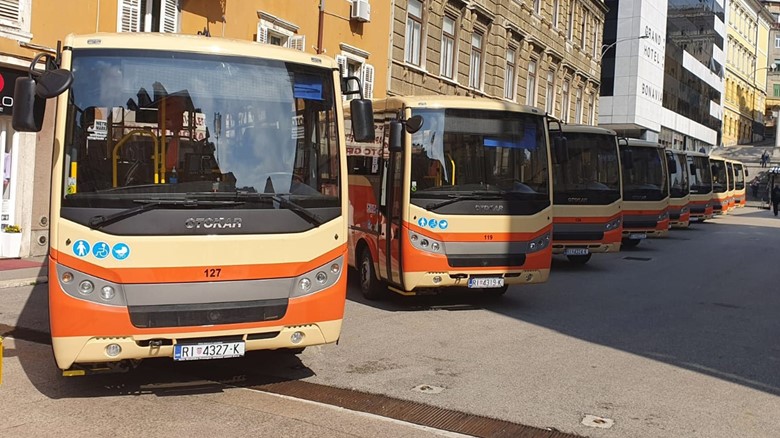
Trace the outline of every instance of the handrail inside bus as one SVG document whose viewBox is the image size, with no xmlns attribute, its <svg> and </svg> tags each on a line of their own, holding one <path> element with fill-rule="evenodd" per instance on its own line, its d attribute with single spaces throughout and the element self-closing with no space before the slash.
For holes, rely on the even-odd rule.
<svg viewBox="0 0 780 438">
<path fill-rule="evenodd" d="M 133 135 L 147 135 L 152 138 L 154 145 L 154 164 L 155 168 L 154 177 L 154 183 L 159 184 L 159 144 L 157 136 L 150 130 L 146 129 L 137 129 L 131 131 L 123 136 L 116 144 L 113 149 L 112 154 L 113 186 L 115 189 L 118 185 L 118 151 Z"/>
</svg>

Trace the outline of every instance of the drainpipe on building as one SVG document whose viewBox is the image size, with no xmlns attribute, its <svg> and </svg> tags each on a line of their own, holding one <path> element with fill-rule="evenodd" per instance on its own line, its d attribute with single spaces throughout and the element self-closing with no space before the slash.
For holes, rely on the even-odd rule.
<svg viewBox="0 0 780 438">
<path fill-rule="evenodd" d="M 323 42 L 324 26 L 325 1 L 326 0 L 320 0 L 319 5 L 318 29 L 317 50 L 317 54 L 322 54 L 324 51 L 322 47 Z"/>
</svg>

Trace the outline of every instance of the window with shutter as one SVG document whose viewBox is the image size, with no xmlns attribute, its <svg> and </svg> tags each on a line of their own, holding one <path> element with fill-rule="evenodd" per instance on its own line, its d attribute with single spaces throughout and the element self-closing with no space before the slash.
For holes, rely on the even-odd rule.
<svg viewBox="0 0 780 438">
<path fill-rule="evenodd" d="M 138 32 L 140 29 L 140 4 L 141 0 L 119 0 L 118 10 L 117 29 L 118 32 Z"/>
<path fill-rule="evenodd" d="M 258 24 L 256 41 L 260 43 L 267 43 L 268 39 L 268 28 L 260 24 Z"/>
<path fill-rule="evenodd" d="M 160 32 L 175 33 L 178 31 L 178 22 L 179 18 L 178 7 L 178 0 L 163 0 L 160 4 L 160 15 L 161 19 Z"/>
<path fill-rule="evenodd" d="M 361 80 L 363 87 L 363 96 L 365 99 L 369 99 L 373 98 L 374 70 L 374 67 L 369 64 L 363 64 L 361 71 Z"/>
<path fill-rule="evenodd" d="M 305 51 L 305 36 L 294 36 L 289 39 L 289 47 L 300 51 Z"/>
<path fill-rule="evenodd" d="M 18 28 L 20 24 L 21 20 L 20 13 L 20 7 L 19 0 L 0 0 L 0 23 L 12 27 Z"/>
</svg>

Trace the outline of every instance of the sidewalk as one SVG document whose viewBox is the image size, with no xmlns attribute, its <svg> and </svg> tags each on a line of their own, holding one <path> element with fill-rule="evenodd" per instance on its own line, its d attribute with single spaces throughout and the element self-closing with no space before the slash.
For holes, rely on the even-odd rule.
<svg viewBox="0 0 780 438">
<path fill-rule="evenodd" d="M 48 281 L 47 256 L 34 257 L 18 259 L 10 259 L 0 258 L 0 289 L 45 283 Z"/>
</svg>

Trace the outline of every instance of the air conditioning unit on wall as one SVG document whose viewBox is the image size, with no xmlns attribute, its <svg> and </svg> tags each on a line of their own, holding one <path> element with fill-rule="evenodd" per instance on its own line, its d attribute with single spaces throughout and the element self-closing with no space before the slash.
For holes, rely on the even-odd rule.
<svg viewBox="0 0 780 438">
<path fill-rule="evenodd" d="M 351 7 L 350 18 L 357 21 L 366 22 L 370 21 L 370 5 L 368 0 L 351 0 Z"/>
</svg>

